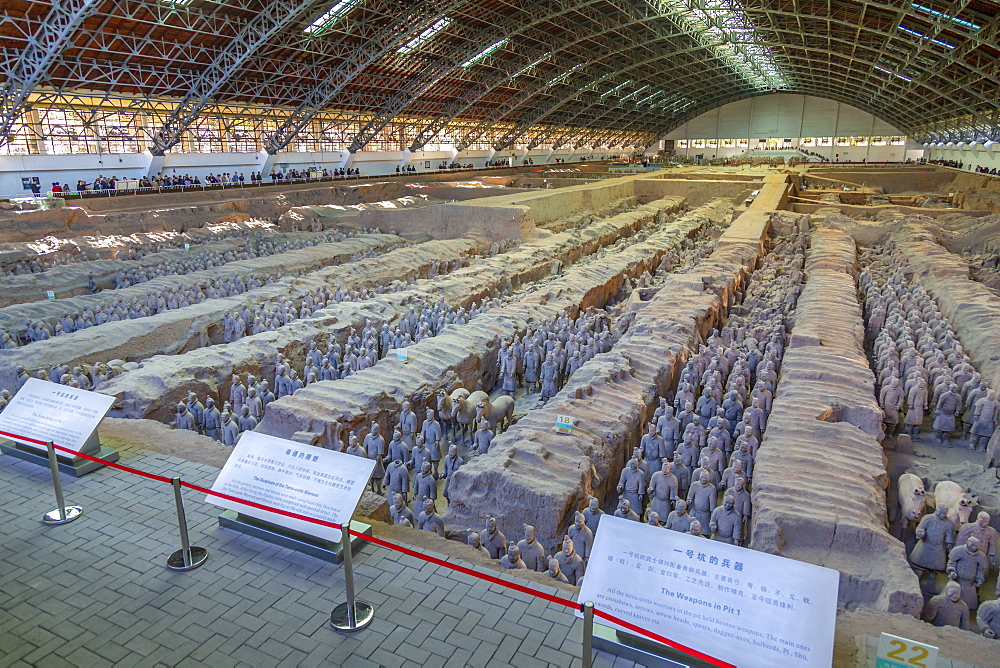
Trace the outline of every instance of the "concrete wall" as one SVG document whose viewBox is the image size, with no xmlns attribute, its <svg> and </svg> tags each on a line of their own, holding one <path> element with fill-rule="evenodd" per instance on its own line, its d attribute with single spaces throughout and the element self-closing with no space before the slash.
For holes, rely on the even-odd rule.
<svg viewBox="0 0 1000 668">
<path fill-rule="evenodd" d="M 972 171 L 978 166 L 991 169 L 995 168 L 1000 172 L 1000 144 L 994 144 L 988 150 L 978 143 L 974 149 L 968 146 L 960 147 L 928 147 L 924 153 L 929 160 L 949 160 L 964 163 L 964 169 Z"/>
<path fill-rule="evenodd" d="M 613 202 L 632 196 L 634 192 L 634 178 L 626 177 L 618 179 L 606 179 L 601 182 L 552 190 L 526 192 L 512 195 L 503 195 L 478 199 L 473 203 L 456 203 L 456 207 L 520 206 L 530 209 L 533 223 L 538 226 L 579 213 L 601 210 Z"/>
<path fill-rule="evenodd" d="M 931 166 L 894 169 L 825 168 L 817 166 L 809 168 L 808 177 L 811 181 L 816 177 L 827 177 L 835 182 L 845 182 L 862 186 L 880 188 L 886 193 L 896 193 L 912 191 L 947 192 L 946 186 L 955 178 L 955 171 Z"/>
<path fill-rule="evenodd" d="M 906 146 L 871 146 L 867 147 L 853 146 L 803 147 L 804 149 L 826 157 L 832 162 L 901 162 L 906 159 L 917 160 L 924 153 L 914 143 Z M 680 156 L 693 157 L 702 154 L 706 159 L 736 157 L 743 155 L 748 149 L 739 147 L 695 148 L 689 145 L 686 149 L 676 148 L 676 154 Z M 756 148 L 760 139 L 767 139 L 762 137 L 750 138 L 750 148 Z M 792 147 L 799 146 L 799 138 L 793 138 Z M 768 157 L 764 154 L 758 157 Z"/>
<path fill-rule="evenodd" d="M 635 184 L 635 196 L 643 203 L 667 196 L 677 196 L 686 198 L 690 206 L 695 207 L 700 206 L 711 199 L 721 197 L 735 200 L 743 194 L 759 188 L 762 184 L 745 181 L 728 181 L 718 180 L 704 181 L 688 179 L 636 179 Z"/>
</svg>

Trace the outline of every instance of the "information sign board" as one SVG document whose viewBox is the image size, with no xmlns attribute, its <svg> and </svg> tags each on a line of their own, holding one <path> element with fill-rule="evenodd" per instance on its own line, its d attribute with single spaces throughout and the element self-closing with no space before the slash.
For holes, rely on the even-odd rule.
<svg viewBox="0 0 1000 668">
<path fill-rule="evenodd" d="M 51 441 L 58 445 L 82 452 L 102 420 L 114 402 L 114 397 L 107 395 L 75 388 L 35 378 L 29 378 L 0 415 L 0 431 L 43 441 Z M 10 439 L 45 453 L 46 446 L 15 438 Z"/>
<path fill-rule="evenodd" d="M 404 362 L 408 362 L 409 358 L 408 357 L 408 353 L 406 348 L 396 349 L 396 359 Z"/>
<path fill-rule="evenodd" d="M 47 299 L 51 300 L 55 300 L 56 298 L 55 292 L 51 290 L 46 291 Z"/>
<path fill-rule="evenodd" d="M 212 486 L 212 490 L 283 510 L 339 524 L 350 519 L 369 481 L 375 462 L 368 459 L 270 436 L 251 431 L 244 433 Z M 333 542 L 340 542 L 341 531 L 209 495 L 207 502 L 298 532 Z"/>
<path fill-rule="evenodd" d="M 876 668 L 934 668 L 937 664 L 938 647 L 918 642 L 882 632 L 876 660 Z"/>
<path fill-rule="evenodd" d="M 597 608 L 688 647 L 743 668 L 831 666 L 839 579 L 838 571 L 611 516 L 605 515 L 601 520 L 578 601 L 591 601 Z"/>
</svg>

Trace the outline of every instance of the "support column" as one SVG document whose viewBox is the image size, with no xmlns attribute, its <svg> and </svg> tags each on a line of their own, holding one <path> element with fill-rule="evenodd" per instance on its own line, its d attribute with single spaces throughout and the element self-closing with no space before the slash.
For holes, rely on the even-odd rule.
<svg viewBox="0 0 1000 668">
<path fill-rule="evenodd" d="M 44 140 L 44 135 L 38 112 L 33 108 L 28 108 L 24 114 L 24 118 L 29 129 L 30 133 L 30 140 L 33 144 L 36 153 L 40 155 L 44 155 L 48 154 L 47 146 Z"/>
<path fill-rule="evenodd" d="M 404 172 L 412 156 L 412 151 L 407 147 L 403 152 L 403 156 L 398 165 L 399 169 Z"/>
<path fill-rule="evenodd" d="M 164 155 L 153 155 L 150 150 L 146 149 L 143 153 L 146 162 L 145 167 L 145 172 L 147 176 L 151 178 L 159 174 L 162 170 L 164 165 L 165 159 Z"/>
<path fill-rule="evenodd" d="M 271 171 L 276 161 L 276 154 L 272 154 L 265 150 L 262 150 L 257 152 L 259 166 L 259 170 L 262 179 L 269 177 Z"/>
</svg>

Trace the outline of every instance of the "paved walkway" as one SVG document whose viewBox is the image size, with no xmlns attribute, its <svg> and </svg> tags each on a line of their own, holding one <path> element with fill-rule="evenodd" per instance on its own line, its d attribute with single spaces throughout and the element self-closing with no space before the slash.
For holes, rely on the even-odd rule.
<svg viewBox="0 0 1000 668">
<path fill-rule="evenodd" d="M 179 546 L 171 486 L 106 468 L 79 479 L 62 476 L 67 503 L 84 506 L 84 516 L 69 525 L 49 527 L 39 521 L 55 504 L 48 469 L 0 455 L 0 666 L 255 666 L 567 666 L 580 666 L 581 623 L 569 609 L 368 544 L 354 560 L 358 596 L 376 605 L 376 619 L 369 628 L 349 636 L 333 631 L 329 625 L 330 611 L 345 596 L 342 568 L 218 527 L 216 507 L 205 503 L 200 494 L 184 492 L 192 542 L 211 551 L 205 566 L 183 574 L 166 569 L 165 558 Z M 122 464 L 209 487 L 218 470 L 148 451 L 122 448 Z M 632 666 L 607 655 L 597 655 L 595 666 Z"/>
</svg>

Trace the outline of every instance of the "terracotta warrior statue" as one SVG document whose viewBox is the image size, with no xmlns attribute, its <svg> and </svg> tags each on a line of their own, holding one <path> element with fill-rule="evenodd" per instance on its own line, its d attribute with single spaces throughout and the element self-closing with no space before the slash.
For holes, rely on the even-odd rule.
<svg viewBox="0 0 1000 668">
<path fill-rule="evenodd" d="M 479 535 L 483 546 L 488 552 L 493 559 L 499 559 L 506 553 L 507 547 L 507 542 L 503 533 L 499 530 L 496 520 L 493 516 L 486 517 L 486 530 Z"/>
<path fill-rule="evenodd" d="M 547 570 L 548 564 L 546 557 L 545 550 L 540 543 L 536 540 L 534 527 L 526 524 L 524 527 L 524 538 L 516 544 L 528 569 L 543 572 Z"/>
</svg>

